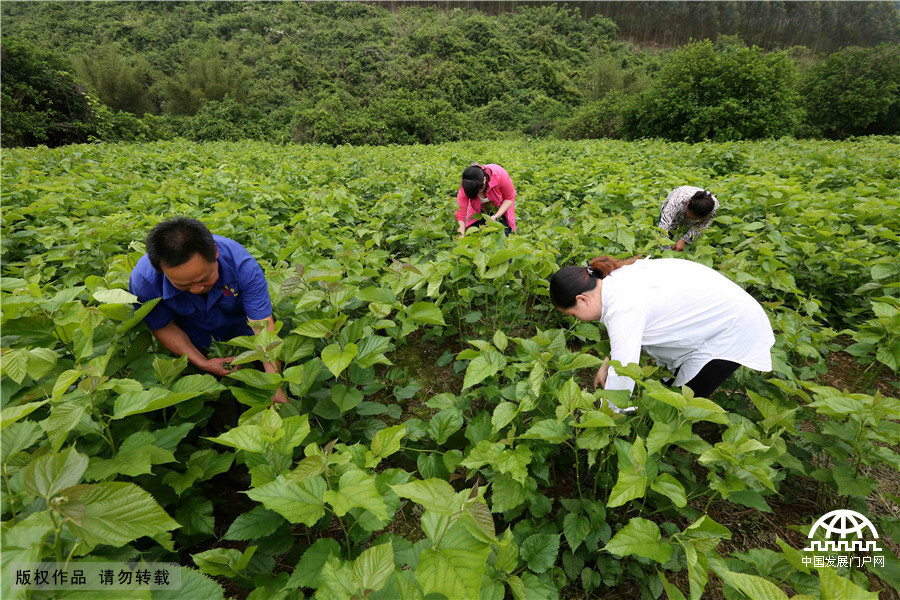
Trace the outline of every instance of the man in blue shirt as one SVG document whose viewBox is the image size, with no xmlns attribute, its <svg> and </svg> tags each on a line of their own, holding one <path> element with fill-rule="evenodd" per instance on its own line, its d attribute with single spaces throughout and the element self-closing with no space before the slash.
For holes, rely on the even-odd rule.
<svg viewBox="0 0 900 600">
<path fill-rule="evenodd" d="M 198 220 L 185 217 L 177 217 L 157 224 L 146 239 L 146 254 L 138 262 L 130 277 L 130 290 L 142 303 L 158 297 L 162 299 L 145 317 L 145 322 L 161 345 L 176 355 L 187 355 L 190 362 L 199 368 L 215 375 L 224 376 L 231 372 L 224 366 L 235 358 L 207 358 L 204 353 L 213 340 L 226 340 L 237 336 L 254 334 L 249 321 L 266 321 L 268 329 L 274 331 L 275 325 L 267 284 L 261 267 L 242 245 L 225 237 L 214 235 Z M 277 372 L 277 365 L 264 363 L 265 372 Z M 273 399 L 277 402 L 288 401 L 279 389 Z"/>
</svg>

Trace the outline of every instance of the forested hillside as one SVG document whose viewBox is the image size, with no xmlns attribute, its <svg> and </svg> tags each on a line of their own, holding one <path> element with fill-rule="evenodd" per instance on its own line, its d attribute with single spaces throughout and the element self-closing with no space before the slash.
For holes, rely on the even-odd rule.
<svg viewBox="0 0 900 600">
<path fill-rule="evenodd" d="M 818 52 L 833 52 L 850 45 L 869 46 L 897 40 L 900 35 L 900 14 L 896 11 L 897 2 L 820 2 L 799 0 L 746 2 L 734 1 L 687 1 L 681 0 L 653 1 L 614 0 L 600 1 L 554 2 L 577 11 L 586 19 L 599 15 L 612 19 L 618 25 L 621 38 L 638 43 L 671 46 L 682 45 L 698 39 L 713 39 L 721 35 L 738 35 L 748 43 L 768 49 L 777 49 L 800 45 Z M 528 6 L 548 4 L 539 0 L 447 0 L 439 3 L 442 7 L 481 11 L 494 16 Z M 380 0 L 374 4 L 394 9 L 421 4 L 416 0 Z"/>
<path fill-rule="evenodd" d="M 3 145 L 60 145 L 74 141 L 162 139 L 181 136 L 200 141 L 249 139 L 336 144 L 435 143 L 454 140 L 528 136 L 641 138 L 656 137 L 685 141 L 753 139 L 788 135 L 831 138 L 900 132 L 900 52 L 897 45 L 900 13 L 892 3 L 821 3 L 801 9 L 794 3 L 653 3 L 654 13 L 646 3 L 586 3 L 573 6 L 526 3 L 440 3 L 437 7 L 393 2 L 364 3 L 113 2 L 107 3 L 3 2 Z"/>
</svg>

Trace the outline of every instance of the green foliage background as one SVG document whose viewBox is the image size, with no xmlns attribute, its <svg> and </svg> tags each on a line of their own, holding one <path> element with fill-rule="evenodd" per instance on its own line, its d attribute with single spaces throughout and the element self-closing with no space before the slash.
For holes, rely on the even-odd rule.
<svg viewBox="0 0 900 600">
<path fill-rule="evenodd" d="M 837 137 L 898 133 L 897 54 L 899 11 L 889 3 L 827 3 L 814 9 L 776 3 L 653 3 L 655 13 L 639 23 L 633 19 L 647 7 L 569 7 L 553 4 L 480 10 L 339 2 L 62 3 L 3 3 L 4 84 L 6 121 L 1 142 L 6 146 L 184 137 L 197 141 L 253 139 L 277 142 L 374 145 L 553 136 L 628 138 L 659 137 L 676 141 L 757 139 L 792 135 Z M 834 44 L 879 44 L 883 46 L 843 50 L 827 61 L 808 48 L 836 51 Z M 65 99 L 71 106 L 91 105 L 60 120 L 58 104 Z M 715 45 L 677 37 L 696 28 L 696 39 L 716 39 Z M 807 33 L 808 40 L 788 35 L 789 24 Z M 746 48 L 739 35 L 768 49 Z M 675 36 L 660 27 L 664 21 L 680 32 Z M 848 88 L 840 96 L 828 92 L 837 86 Z M 622 20 L 623 29 L 602 12 Z M 852 35 L 858 26 L 867 36 Z M 808 42 L 809 48 L 787 44 Z"/>
</svg>

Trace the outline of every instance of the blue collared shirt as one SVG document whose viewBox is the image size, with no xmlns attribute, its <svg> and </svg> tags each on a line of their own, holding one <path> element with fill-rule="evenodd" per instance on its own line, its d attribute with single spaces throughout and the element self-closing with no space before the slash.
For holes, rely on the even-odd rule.
<svg viewBox="0 0 900 600">
<path fill-rule="evenodd" d="M 192 343 L 198 348 L 207 348 L 213 340 L 224 340 L 243 335 L 253 335 L 247 320 L 262 320 L 272 315 L 272 305 L 262 268 L 243 246 L 233 240 L 217 235 L 213 235 L 218 251 L 219 278 L 205 297 L 178 289 L 172 285 L 163 273 L 155 270 L 146 255 L 141 258 L 131 275 L 129 289 L 142 303 L 158 297 L 163 299 L 146 315 L 145 320 L 150 330 L 161 329 L 173 321 L 187 333 Z"/>
</svg>

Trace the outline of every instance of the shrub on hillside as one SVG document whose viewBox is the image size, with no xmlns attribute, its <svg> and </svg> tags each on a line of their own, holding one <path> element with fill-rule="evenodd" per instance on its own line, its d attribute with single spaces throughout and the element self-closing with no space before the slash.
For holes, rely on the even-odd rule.
<svg viewBox="0 0 900 600">
<path fill-rule="evenodd" d="M 579 108 L 571 118 L 563 122 L 556 132 L 561 139 L 585 139 L 608 138 L 618 139 L 622 137 L 622 115 L 627 105 L 632 101 L 632 97 L 620 91 L 612 91 L 599 100 L 586 104 Z"/>
<path fill-rule="evenodd" d="M 559 122 L 567 117 L 570 113 L 570 109 L 566 104 L 539 92 L 523 97 L 527 103 L 527 122 L 523 129 L 524 133 L 534 136 L 544 136 L 552 132 Z"/>
<path fill-rule="evenodd" d="M 154 96 L 148 87 L 152 79 L 150 64 L 145 58 L 140 56 L 129 61 L 123 58 L 120 44 L 105 43 L 90 52 L 75 56 L 72 61 L 79 78 L 85 82 L 103 103 L 114 110 L 125 111 L 132 113 L 139 117 L 145 114 L 158 112 Z"/>
<path fill-rule="evenodd" d="M 186 118 L 185 136 L 196 141 L 212 141 L 219 140 L 238 141 L 244 139 L 265 139 L 271 141 L 288 141 L 273 131 L 268 120 L 256 107 L 244 106 L 227 94 L 221 101 L 202 101 L 200 110 L 192 117 Z"/>
<path fill-rule="evenodd" d="M 421 96 L 407 90 L 398 90 L 377 98 L 368 106 L 368 115 L 371 122 L 380 124 L 382 133 L 378 143 L 392 143 L 403 144 L 420 143 L 427 144 L 454 141 L 466 138 L 468 134 L 465 119 L 448 101 L 428 96 Z"/>
<path fill-rule="evenodd" d="M 24 41 L 9 39 L 3 42 L 0 59 L 2 67 L 2 143 L 3 147 L 16 146 L 31 146 L 41 144 L 55 146 L 86 141 L 88 136 L 96 134 L 97 118 L 89 102 L 89 95 L 83 84 L 65 70 L 65 65 L 61 59 L 49 51 L 39 49 Z"/>
<path fill-rule="evenodd" d="M 494 100 L 473 110 L 469 113 L 475 123 L 487 131 L 499 132 L 516 130 L 528 118 L 528 108 L 519 97 L 512 94 L 506 94 L 502 98 Z"/>
<path fill-rule="evenodd" d="M 7 38 L 0 49 L 0 64 L 2 68 L 2 133 L 0 139 L 3 147 L 45 145 L 50 147 L 94 141 L 141 141 L 169 137 L 165 129 L 152 119 L 141 120 L 133 115 L 112 110 L 89 92 L 83 83 L 66 70 L 65 61 L 51 52 L 39 49 L 27 42 Z"/>
<path fill-rule="evenodd" d="M 184 135 L 182 123 L 175 123 L 182 118 L 174 115 L 158 116 L 146 113 L 143 117 L 138 117 L 127 111 L 116 111 L 103 104 L 95 98 L 91 98 L 91 104 L 98 118 L 95 134 L 88 137 L 88 141 L 125 142 L 140 142 L 173 139 L 179 135 Z"/>
<path fill-rule="evenodd" d="M 822 135 L 835 139 L 856 135 L 900 133 L 900 45 L 883 45 L 872 48 L 849 47 L 829 55 L 825 60 L 814 65 L 806 72 L 801 85 L 803 100 L 807 115 L 803 134 L 815 136 Z"/>
<path fill-rule="evenodd" d="M 759 47 L 747 48 L 733 45 L 717 51 L 709 40 L 688 45 L 673 52 L 650 87 L 625 115 L 624 126 L 630 138 L 659 137 L 675 141 L 695 142 L 704 140 L 723 141 L 776 137 L 793 134 L 801 117 L 801 111 L 797 106 L 799 99 L 796 86 L 797 69 L 784 53 L 764 53 Z"/>
<path fill-rule="evenodd" d="M 318 99 L 314 106 L 302 108 L 296 111 L 291 121 L 292 141 L 299 143 L 319 143 L 332 145 L 347 144 L 361 145 L 366 144 L 378 144 L 381 126 L 372 122 L 357 99 L 344 91 L 336 91 Z"/>
</svg>

